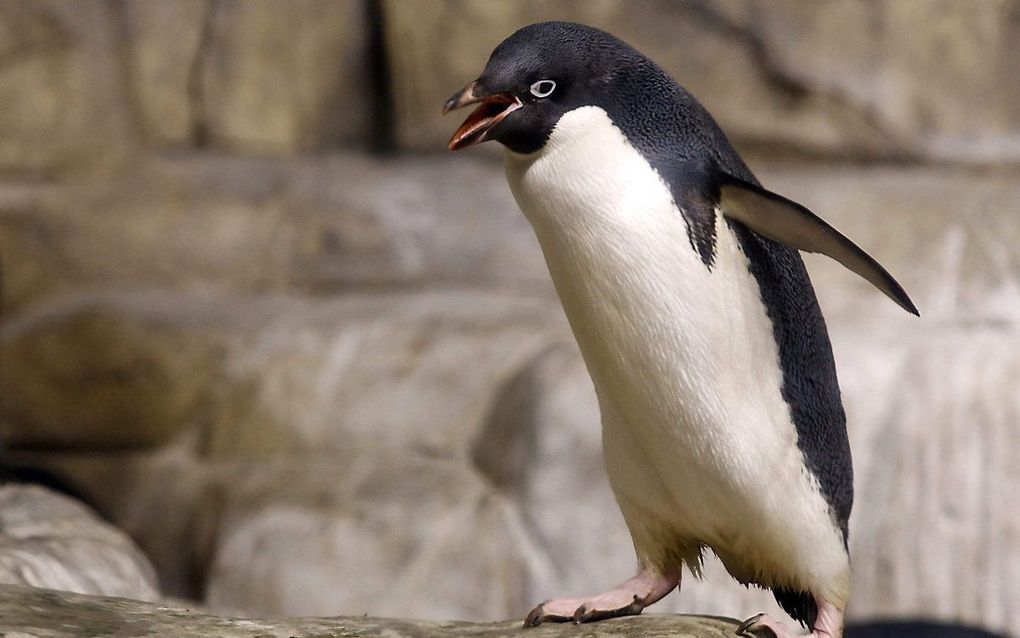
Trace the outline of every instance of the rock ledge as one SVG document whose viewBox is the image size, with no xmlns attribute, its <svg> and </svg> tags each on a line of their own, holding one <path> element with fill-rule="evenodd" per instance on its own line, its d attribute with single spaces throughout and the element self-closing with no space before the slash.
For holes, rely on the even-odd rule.
<svg viewBox="0 0 1020 638">
<path fill-rule="evenodd" d="M 85 636 L 125 638 L 139 636 L 282 638 L 369 638 L 374 637 L 399 638 L 499 638 L 513 636 L 547 638 L 555 636 L 673 638 L 732 638 L 737 621 L 704 616 L 670 615 L 652 615 L 610 620 L 581 626 L 548 624 L 534 629 L 522 630 L 519 620 L 492 623 L 436 622 L 358 617 L 287 619 L 244 619 L 215 616 L 193 610 L 126 599 L 84 595 L 12 585 L 0 585 L 0 635 L 56 638 Z"/>
</svg>

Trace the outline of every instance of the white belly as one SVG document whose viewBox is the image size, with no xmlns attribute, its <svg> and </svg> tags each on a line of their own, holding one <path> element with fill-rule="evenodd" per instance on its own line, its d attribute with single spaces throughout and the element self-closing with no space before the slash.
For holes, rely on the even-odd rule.
<svg viewBox="0 0 1020 638">
<path fill-rule="evenodd" d="M 543 150 L 527 156 L 507 152 L 507 174 L 514 196 L 536 231 L 557 290 L 596 387 L 602 411 L 607 472 L 642 560 L 664 564 L 703 542 L 717 551 L 735 574 L 750 580 L 764 573 L 792 572 L 788 583 L 813 588 L 846 570 L 846 554 L 815 479 L 805 470 L 789 408 L 780 394 L 782 374 L 771 326 L 747 260 L 727 222 L 717 218 L 716 258 L 710 271 L 691 246 L 684 221 L 665 184 L 598 107 L 582 107 L 563 116 Z M 808 565 L 803 547 L 832 547 L 820 565 L 816 551 Z"/>
</svg>

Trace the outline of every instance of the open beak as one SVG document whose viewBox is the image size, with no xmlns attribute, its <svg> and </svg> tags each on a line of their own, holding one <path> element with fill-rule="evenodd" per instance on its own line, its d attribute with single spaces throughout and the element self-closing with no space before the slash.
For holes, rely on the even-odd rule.
<svg viewBox="0 0 1020 638">
<path fill-rule="evenodd" d="M 506 93 L 486 94 L 480 88 L 476 82 L 472 82 L 453 96 L 444 104 L 443 114 L 470 104 L 481 103 L 479 107 L 473 111 L 453 135 L 448 146 L 451 151 L 467 147 L 487 140 L 489 131 L 512 112 L 522 107 L 523 103 L 516 97 Z"/>
</svg>

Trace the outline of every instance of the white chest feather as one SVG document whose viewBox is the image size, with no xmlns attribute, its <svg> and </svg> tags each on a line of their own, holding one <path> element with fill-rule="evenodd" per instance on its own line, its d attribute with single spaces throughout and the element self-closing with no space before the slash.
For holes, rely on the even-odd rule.
<svg viewBox="0 0 1020 638">
<path fill-rule="evenodd" d="M 582 107 L 563 116 L 543 149 L 528 156 L 507 153 L 507 175 L 515 198 L 535 229 L 557 290 L 594 381 L 602 410 L 607 471 L 640 553 L 653 554 L 665 528 L 684 542 L 703 542 L 737 562 L 752 554 L 736 571 L 771 570 L 772 562 L 790 560 L 783 554 L 804 542 L 834 543 L 833 526 L 815 480 L 805 471 L 789 409 L 780 392 L 782 380 L 777 349 L 759 290 L 735 235 L 724 220 L 717 219 L 716 257 L 709 270 L 689 242 L 686 224 L 666 185 L 599 107 Z M 836 564 L 817 567 L 832 572 Z M 794 519 L 787 528 L 777 522 Z"/>
</svg>

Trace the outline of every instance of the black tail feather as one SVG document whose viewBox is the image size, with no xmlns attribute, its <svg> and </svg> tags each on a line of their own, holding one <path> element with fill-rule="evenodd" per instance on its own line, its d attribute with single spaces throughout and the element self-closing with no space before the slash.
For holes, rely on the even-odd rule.
<svg viewBox="0 0 1020 638">
<path fill-rule="evenodd" d="M 771 588 L 775 599 L 785 612 L 805 627 L 809 629 L 813 628 L 818 614 L 817 604 L 813 596 L 809 593 L 783 588 Z"/>
</svg>

